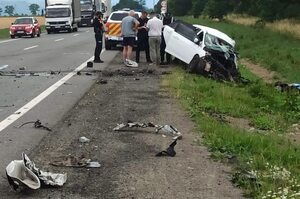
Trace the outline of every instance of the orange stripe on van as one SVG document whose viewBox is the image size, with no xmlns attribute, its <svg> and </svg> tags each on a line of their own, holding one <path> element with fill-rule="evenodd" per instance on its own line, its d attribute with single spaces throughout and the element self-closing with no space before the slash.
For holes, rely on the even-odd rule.
<svg viewBox="0 0 300 199">
<path fill-rule="evenodd" d="M 111 35 L 120 35 L 121 33 L 121 24 L 119 23 L 112 23 L 110 24 L 109 25 L 108 30 L 108 34 Z"/>
</svg>

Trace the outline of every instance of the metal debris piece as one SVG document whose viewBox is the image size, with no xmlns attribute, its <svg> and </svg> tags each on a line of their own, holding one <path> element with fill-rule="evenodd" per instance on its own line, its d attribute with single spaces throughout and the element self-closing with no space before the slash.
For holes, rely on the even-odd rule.
<svg viewBox="0 0 300 199">
<path fill-rule="evenodd" d="M 92 68 L 93 66 L 93 62 L 89 61 L 88 63 L 87 61 L 87 68 Z"/>
<path fill-rule="evenodd" d="M 174 157 L 176 154 L 175 150 L 174 149 L 174 148 L 177 143 L 177 139 L 175 139 L 169 146 L 167 149 L 160 152 L 155 155 L 159 157 L 162 156 L 169 156 Z"/>
<path fill-rule="evenodd" d="M 116 131 L 120 131 L 124 129 L 125 128 L 135 128 L 133 127 L 140 128 L 145 128 L 149 127 L 156 128 L 155 132 L 158 133 L 160 132 L 158 131 L 162 131 L 168 135 L 173 136 L 173 139 L 182 139 L 182 135 L 176 128 L 171 125 L 156 125 L 150 122 L 148 123 L 142 123 L 129 121 L 125 124 L 124 123 L 120 124 L 116 124 L 118 125 L 112 130 Z"/>
<path fill-rule="evenodd" d="M 20 67 L 19 70 L 23 70 L 23 71 L 27 68 L 25 67 Z"/>
<path fill-rule="evenodd" d="M 300 83 L 290 83 L 292 84 L 285 83 L 278 81 L 277 81 L 274 86 L 279 90 L 283 92 L 284 91 L 289 91 L 294 89 L 299 91 L 300 94 Z"/>
<path fill-rule="evenodd" d="M 102 79 L 100 80 L 96 83 L 103 84 L 107 84 L 109 82 L 106 80 Z"/>
<path fill-rule="evenodd" d="M 92 160 L 84 157 L 86 156 L 82 155 L 81 157 L 76 157 L 69 155 L 71 156 L 63 156 L 56 158 L 56 160 L 50 163 L 50 164 L 54 166 L 67 167 L 72 167 L 79 168 L 83 167 L 92 168 L 97 168 L 101 166 L 99 162 L 95 161 L 90 161 Z"/>
<path fill-rule="evenodd" d="M 25 166 L 36 174 L 41 181 L 46 185 L 57 186 L 63 186 L 67 179 L 67 174 L 62 174 L 47 172 L 45 172 L 41 170 L 35 166 L 34 162 L 31 161 L 25 153 L 22 154 Z"/>
<path fill-rule="evenodd" d="M 90 139 L 87 138 L 83 136 L 79 138 L 79 141 L 82 143 L 86 143 L 90 142 Z"/>
<path fill-rule="evenodd" d="M 14 190 L 19 191 L 23 190 L 26 188 L 33 189 L 35 190 L 40 188 L 41 186 L 41 181 L 46 185 L 57 186 L 61 186 L 65 183 L 67 179 L 67 175 L 65 174 L 60 174 L 48 172 L 45 172 L 36 167 L 34 163 L 29 159 L 27 155 L 23 152 L 22 155 L 22 160 L 17 160 L 11 161 L 9 165 L 6 168 L 6 173 L 9 184 L 13 187 Z"/>
<path fill-rule="evenodd" d="M 79 71 L 75 74 L 80 75 L 81 75 L 81 72 Z"/>
<path fill-rule="evenodd" d="M 40 120 L 35 120 L 37 121 L 32 121 L 26 122 L 19 126 L 18 128 L 20 128 L 25 125 L 32 123 L 33 123 L 35 128 L 42 128 L 48 131 L 52 131 L 50 128 L 43 125 L 42 124 Z"/>
<path fill-rule="evenodd" d="M 97 168 L 101 167 L 101 164 L 98 162 L 88 162 L 87 166 L 85 167 L 92 168 Z"/>
</svg>

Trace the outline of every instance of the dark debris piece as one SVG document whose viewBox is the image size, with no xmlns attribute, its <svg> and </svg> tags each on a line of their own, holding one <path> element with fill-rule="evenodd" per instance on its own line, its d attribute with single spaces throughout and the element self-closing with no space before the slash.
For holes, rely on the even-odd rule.
<svg viewBox="0 0 300 199">
<path fill-rule="evenodd" d="M 173 141 L 166 150 L 164 150 L 156 154 L 157 157 L 165 156 L 169 156 L 174 157 L 176 154 L 175 150 L 174 149 L 174 148 L 177 143 L 177 139 Z"/>
<path fill-rule="evenodd" d="M 40 120 L 38 120 L 34 121 L 26 122 L 19 126 L 18 128 L 20 128 L 25 125 L 33 123 L 35 128 L 41 128 L 51 132 L 52 130 L 50 128 L 43 125 Z"/>
</svg>

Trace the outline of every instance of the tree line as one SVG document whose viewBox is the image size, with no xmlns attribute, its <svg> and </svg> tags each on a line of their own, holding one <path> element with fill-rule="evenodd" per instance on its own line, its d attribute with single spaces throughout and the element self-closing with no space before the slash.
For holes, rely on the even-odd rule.
<svg viewBox="0 0 300 199">
<path fill-rule="evenodd" d="M 192 15 L 197 18 L 201 15 L 205 15 L 213 18 L 217 18 L 222 19 L 225 15 L 229 13 L 246 14 L 259 17 L 264 20 L 268 21 L 272 21 L 277 20 L 288 18 L 293 18 L 300 19 L 300 0 L 168 0 L 168 9 L 173 15 L 177 16 Z M 162 0 L 159 0 L 154 9 L 158 12 L 160 12 L 160 5 Z"/>
<path fill-rule="evenodd" d="M 15 7 L 12 5 L 6 5 L 4 9 L 4 13 L 5 13 L 9 16 L 17 16 L 20 14 L 15 13 Z M 37 4 L 30 4 L 29 7 L 29 9 L 32 15 L 37 15 L 39 11 L 40 6 Z M 1 7 L 0 10 L 0 16 L 2 16 L 3 9 Z"/>
</svg>

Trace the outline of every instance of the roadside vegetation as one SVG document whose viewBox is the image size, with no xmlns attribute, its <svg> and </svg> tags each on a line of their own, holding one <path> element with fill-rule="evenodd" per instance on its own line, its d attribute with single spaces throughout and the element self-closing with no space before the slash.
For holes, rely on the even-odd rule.
<svg viewBox="0 0 300 199">
<path fill-rule="evenodd" d="M 300 39 L 300 20 L 290 19 L 282 19 L 284 20 L 279 20 L 271 22 L 262 22 L 264 24 L 260 24 L 272 30 L 277 31 L 283 34 L 289 34 L 289 35 L 294 37 Z M 234 23 L 244 25 L 253 26 L 257 25 L 261 21 L 260 18 L 247 15 L 230 14 L 225 17 L 226 21 L 227 20 Z"/>
<path fill-rule="evenodd" d="M 178 68 L 163 80 L 163 84 L 169 86 L 174 96 L 180 100 L 197 125 L 197 130 L 204 137 L 203 141 L 211 151 L 213 156 L 218 159 L 232 164 L 236 169 L 232 176 L 232 182 L 236 185 L 244 188 L 246 196 L 257 198 L 300 198 L 300 167 L 299 144 L 289 138 L 289 128 L 300 121 L 300 98 L 298 92 L 280 92 L 273 85 L 269 85 L 256 77 L 243 66 L 239 66 L 242 76 L 249 79 L 251 83 L 243 85 L 230 83 L 219 82 L 196 75 L 186 73 L 183 69 Z M 241 58 L 247 58 L 267 68 L 276 72 L 288 82 L 299 82 L 300 72 L 299 68 L 300 62 L 300 41 L 289 35 L 276 32 L 260 27 L 229 23 L 225 21 L 217 22 L 206 19 L 195 19 L 191 17 L 183 17 L 182 20 L 192 23 L 201 24 L 216 28 L 226 33 L 235 39 L 237 43 L 237 48 Z M 237 124 L 241 119 L 248 122 L 243 126 Z"/>
<path fill-rule="evenodd" d="M 9 38 L 10 34 L 9 33 L 9 29 L 7 28 L 3 29 L 0 29 L 0 39 L 5 39 Z"/>
</svg>

